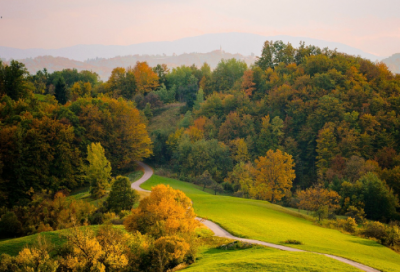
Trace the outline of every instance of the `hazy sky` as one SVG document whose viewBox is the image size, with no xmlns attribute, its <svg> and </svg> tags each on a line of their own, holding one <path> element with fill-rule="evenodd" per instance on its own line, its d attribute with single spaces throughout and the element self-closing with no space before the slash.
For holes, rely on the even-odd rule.
<svg viewBox="0 0 400 272">
<path fill-rule="evenodd" d="M 144 1 L 136 0 L 0 0 L 0 41 L 0 45 L 21 48 L 57 48 L 80 44 L 114 44 L 125 45 L 150 41 L 172 40 L 209 33 L 234 32 L 245 32 L 266 35 L 287 35 L 307 37 L 344 43 L 376 55 L 385 56 L 400 52 L 400 0 L 273 0 L 248 0 L 244 1 L 228 0 L 148 0 Z"/>
</svg>

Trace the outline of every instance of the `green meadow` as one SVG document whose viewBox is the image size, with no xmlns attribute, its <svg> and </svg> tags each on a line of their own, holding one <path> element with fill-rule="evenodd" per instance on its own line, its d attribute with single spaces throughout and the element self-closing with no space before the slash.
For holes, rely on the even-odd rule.
<svg viewBox="0 0 400 272">
<path fill-rule="evenodd" d="M 209 272 L 212 271 L 218 272 L 223 271 L 274 271 L 278 272 L 285 271 L 361 271 L 353 267 L 324 256 L 310 253 L 286 252 L 270 248 L 258 247 L 254 247 L 249 249 L 235 250 L 206 249 L 200 253 L 198 260 L 183 271 Z"/>
<path fill-rule="evenodd" d="M 201 217 L 206 218 L 215 222 L 236 236 L 249 238 L 284 245 L 283 241 L 293 239 L 301 241 L 304 245 L 289 245 L 294 247 L 309 251 L 332 254 L 356 261 L 383 271 L 400 271 L 400 255 L 390 249 L 370 240 L 342 233 L 336 230 L 320 227 L 307 220 L 307 215 L 264 201 L 246 199 L 227 196 L 216 196 L 202 191 L 199 187 L 189 183 L 153 175 L 142 187 L 150 190 L 152 186 L 159 184 L 168 184 L 173 188 L 183 190 L 192 200 L 195 211 Z M 310 253 L 295 253 L 301 256 L 308 256 Z M 238 258 L 234 258 L 226 263 L 236 262 Z M 284 255 L 290 253 L 280 253 Z M 210 261 L 214 258 L 210 256 Z"/>
</svg>

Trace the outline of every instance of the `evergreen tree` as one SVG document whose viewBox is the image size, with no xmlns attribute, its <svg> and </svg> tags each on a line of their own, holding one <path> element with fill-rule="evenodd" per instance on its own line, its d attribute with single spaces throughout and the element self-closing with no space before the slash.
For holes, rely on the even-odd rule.
<svg viewBox="0 0 400 272">
<path fill-rule="evenodd" d="M 118 176 L 114 182 L 112 186 L 111 191 L 107 199 L 108 209 L 116 213 L 118 213 L 124 210 L 130 210 L 133 206 L 139 199 L 139 194 L 135 190 L 131 189 L 131 185 L 128 177 Z"/>
<path fill-rule="evenodd" d="M 60 104 L 64 105 L 68 101 L 68 97 L 66 85 L 65 81 L 63 77 L 59 77 L 57 81 L 55 87 L 55 97 Z"/>
<path fill-rule="evenodd" d="M 102 197 L 106 194 L 106 190 L 109 186 L 110 181 L 111 177 L 111 167 L 110 163 L 106 158 L 104 149 L 100 143 L 93 143 L 88 146 L 88 151 L 87 160 L 89 163 L 89 165 L 85 167 L 85 171 L 87 178 L 90 183 L 90 193 L 93 198 L 97 199 Z"/>
</svg>

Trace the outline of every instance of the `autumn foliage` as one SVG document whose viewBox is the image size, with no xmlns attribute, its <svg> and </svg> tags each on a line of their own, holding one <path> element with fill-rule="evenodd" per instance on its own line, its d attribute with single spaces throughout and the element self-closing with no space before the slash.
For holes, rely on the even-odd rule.
<svg viewBox="0 0 400 272">
<path fill-rule="evenodd" d="M 253 195 L 260 199 L 269 200 L 273 202 L 278 201 L 292 188 L 292 182 L 295 178 L 294 165 L 291 155 L 282 152 L 278 149 L 276 152 L 269 150 L 266 154 L 266 156 L 262 156 L 255 160 L 256 167 L 254 171 L 255 181 L 255 185 L 253 191 Z"/>
<path fill-rule="evenodd" d="M 172 189 L 170 186 L 158 185 L 153 187 L 150 196 L 140 201 L 139 207 L 132 210 L 132 214 L 124 222 L 125 227 L 129 232 L 138 231 L 144 234 L 148 234 L 157 237 L 168 235 L 173 235 L 177 233 L 192 233 L 198 225 L 192 205 L 191 200 L 181 191 Z"/>
</svg>

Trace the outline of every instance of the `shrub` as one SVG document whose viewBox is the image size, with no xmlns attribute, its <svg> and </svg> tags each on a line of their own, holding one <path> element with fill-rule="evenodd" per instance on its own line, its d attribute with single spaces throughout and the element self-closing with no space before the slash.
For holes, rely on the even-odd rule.
<svg viewBox="0 0 400 272">
<path fill-rule="evenodd" d="M 351 233 L 355 233 L 357 229 L 357 224 L 354 218 L 353 218 L 350 217 L 345 220 L 346 219 L 337 219 L 337 221 L 338 227 L 346 231 L 347 232 Z"/>
<path fill-rule="evenodd" d="M 355 219 L 355 220 L 358 224 L 362 224 L 364 222 L 365 218 L 365 213 L 363 209 L 362 208 L 358 208 L 353 206 L 349 206 L 345 215 Z"/>
<path fill-rule="evenodd" d="M 400 228 L 398 227 L 399 226 L 394 225 L 386 227 L 386 234 L 382 242 L 384 245 L 392 247 L 396 245 L 400 244 Z"/>
<path fill-rule="evenodd" d="M 14 212 L 9 212 L 1 216 L 0 225 L 0 232 L 2 237 L 14 237 L 18 236 L 22 234 L 22 225 L 21 223 Z"/>
<path fill-rule="evenodd" d="M 382 241 L 384 238 L 386 234 L 385 229 L 385 225 L 379 222 L 375 221 L 373 222 L 369 222 L 365 224 L 363 229 L 361 233 L 363 235 L 366 237 L 370 238 L 374 238 L 380 241 Z"/>
<path fill-rule="evenodd" d="M 282 243 L 288 244 L 303 245 L 303 244 L 302 242 L 297 240 L 290 239 L 285 241 Z"/>
</svg>

